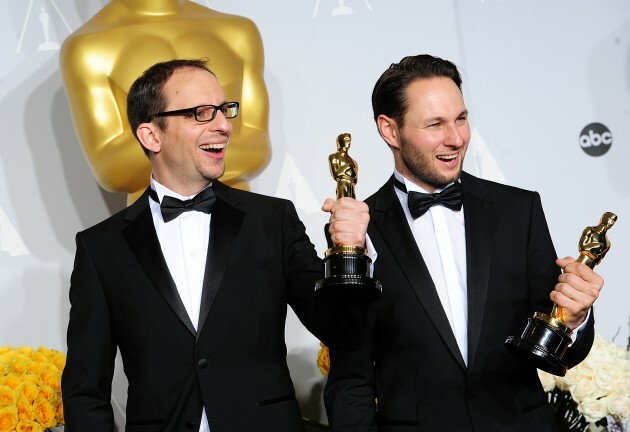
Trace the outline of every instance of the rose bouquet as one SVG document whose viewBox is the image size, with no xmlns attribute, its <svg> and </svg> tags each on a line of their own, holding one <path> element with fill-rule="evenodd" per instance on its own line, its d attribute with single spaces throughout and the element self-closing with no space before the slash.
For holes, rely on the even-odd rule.
<svg viewBox="0 0 630 432">
<path fill-rule="evenodd" d="M 30 347 L 13 348 L 9 347 L 0 347 L 0 432 L 40 432 L 52 427 L 63 425 L 64 421 L 61 394 L 61 374 L 65 364 L 65 355 L 58 351 L 41 347 L 36 350 Z"/>
<path fill-rule="evenodd" d="M 589 354 L 583 362 L 568 371 L 565 377 L 558 377 L 539 371 L 539 375 L 544 388 L 548 393 L 550 402 L 554 410 L 558 424 L 563 431 L 584 431 L 603 430 L 624 431 L 623 423 L 630 418 L 630 368 L 629 353 L 621 347 L 607 341 L 600 336 L 596 334 L 594 344 Z"/>
</svg>

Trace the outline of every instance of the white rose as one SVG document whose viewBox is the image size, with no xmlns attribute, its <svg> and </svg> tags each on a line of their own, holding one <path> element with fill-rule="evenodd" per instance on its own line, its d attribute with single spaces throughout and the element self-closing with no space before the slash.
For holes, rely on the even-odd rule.
<svg viewBox="0 0 630 432">
<path fill-rule="evenodd" d="M 582 401 L 578 406 L 578 410 L 584 415 L 586 421 L 590 423 L 594 423 L 605 417 L 607 414 L 607 407 L 605 401 L 602 399 L 597 399 L 593 398 Z"/>
<path fill-rule="evenodd" d="M 540 370 L 538 370 L 538 375 L 541 382 L 543 388 L 545 392 L 549 392 L 553 390 L 555 388 L 556 384 L 556 380 L 555 376 Z"/>
<path fill-rule="evenodd" d="M 607 409 L 612 416 L 621 421 L 623 421 L 630 418 L 630 394 L 617 394 L 606 398 Z"/>
<path fill-rule="evenodd" d="M 595 398 L 600 396 L 598 390 L 590 379 L 584 377 L 571 387 L 570 391 L 573 398 L 578 404 L 583 401 Z"/>
<path fill-rule="evenodd" d="M 558 377 L 556 380 L 556 384 L 559 389 L 565 391 L 569 391 L 571 386 L 575 385 L 579 379 L 578 372 L 577 368 L 569 369 L 564 377 Z"/>
<path fill-rule="evenodd" d="M 626 363 L 630 363 L 630 352 L 626 351 L 623 347 L 620 346 L 615 344 L 614 346 L 615 348 L 615 357 L 621 359 L 625 359 Z"/>
<path fill-rule="evenodd" d="M 582 376 L 586 376 L 590 377 L 594 376 L 596 370 L 598 366 L 598 362 L 592 356 L 588 356 L 585 360 L 576 367 L 579 368 L 579 374 Z"/>
<path fill-rule="evenodd" d="M 615 368 L 608 364 L 605 364 L 598 368 L 595 372 L 594 380 L 595 386 L 605 394 L 612 392 L 615 387 L 615 383 L 620 379 L 619 372 Z"/>
</svg>

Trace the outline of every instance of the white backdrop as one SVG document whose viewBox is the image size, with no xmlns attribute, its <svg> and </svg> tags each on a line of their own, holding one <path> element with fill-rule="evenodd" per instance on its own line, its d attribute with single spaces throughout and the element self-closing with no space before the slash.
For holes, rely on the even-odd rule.
<svg viewBox="0 0 630 432">
<path fill-rule="evenodd" d="M 318 208 L 326 197 L 334 195 L 334 183 L 328 173 L 327 156 L 335 150 L 335 137 L 347 131 L 353 135 L 352 156 L 360 163 L 358 198 L 366 198 L 390 176 L 393 164 L 389 150 L 379 137 L 372 119 L 370 97 L 374 82 L 387 67 L 404 56 L 426 52 L 450 59 L 460 66 L 464 79 L 464 91 L 474 130 L 465 169 L 474 174 L 540 192 L 559 257 L 576 254 L 578 237 L 585 226 L 596 224 L 603 211 L 615 211 L 620 219 L 609 235 L 614 245 L 598 271 L 607 281 L 596 307 L 596 330 L 606 338 L 626 347 L 630 320 L 630 291 L 624 271 L 630 248 L 630 0 L 313 0 L 293 1 L 197 0 L 201 5 L 251 18 L 261 30 L 266 58 L 265 76 L 270 98 L 270 132 L 273 154 L 269 167 L 251 184 L 254 191 L 293 199 L 318 251 L 325 251 L 322 227 L 327 218 Z M 104 0 L 0 0 L 0 123 L 4 136 L 0 142 L 0 345 L 44 345 L 65 351 L 65 332 L 69 308 L 67 292 L 73 262 L 75 233 L 101 220 L 124 206 L 126 197 L 102 191 L 93 178 L 75 136 L 58 66 L 58 45 L 108 2 Z M 320 395 L 325 381 L 314 365 L 319 344 L 290 313 L 287 327 L 288 359 L 305 416 L 325 419 Z M 604 155 L 590 156 L 583 147 L 598 141 L 579 137 L 590 123 L 602 123 L 610 133 L 600 145 L 585 148 Z M 125 381 L 118 375 L 115 388 L 116 403 L 125 406 Z"/>
</svg>

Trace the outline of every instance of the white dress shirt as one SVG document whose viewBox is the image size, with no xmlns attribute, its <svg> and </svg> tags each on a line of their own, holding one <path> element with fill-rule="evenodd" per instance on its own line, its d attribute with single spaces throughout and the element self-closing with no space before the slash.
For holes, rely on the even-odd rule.
<svg viewBox="0 0 630 432">
<path fill-rule="evenodd" d="M 209 239 L 211 214 L 195 211 L 185 212 L 173 220 L 167 223 L 163 220 L 159 203 L 148 197 L 150 204 L 153 220 L 162 251 L 170 273 L 176 285 L 180 297 L 195 329 L 198 330 L 198 324 Z M 190 196 L 183 196 L 167 188 L 156 181 L 151 177 L 151 187 L 155 190 L 160 201 L 166 195 L 183 200 L 191 199 L 197 194 Z M 199 432 L 211 432 L 204 407 Z"/>
<path fill-rule="evenodd" d="M 426 213 L 414 220 L 409 211 L 407 202 L 408 194 L 395 187 L 397 196 L 400 201 L 413 235 L 434 283 L 443 308 L 452 330 L 465 363 L 468 363 L 467 328 L 468 317 L 467 310 L 467 280 L 464 211 L 463 206 L 460 211 L 454 211 L 440 205 L 432 206 Z M 405 185 L 408 191 L 429 193 L 405 178 L 395 170 L 394 176 Z M 439 188 L 436 192 L 443 190 Z"/>
</svg>

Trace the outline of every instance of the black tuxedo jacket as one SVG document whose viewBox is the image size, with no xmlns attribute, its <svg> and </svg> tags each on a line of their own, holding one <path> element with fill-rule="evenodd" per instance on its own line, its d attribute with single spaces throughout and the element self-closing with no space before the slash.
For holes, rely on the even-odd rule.
<svg viewBox="0 0 630 432">
<path fill-rule="evenodd" d="M 375 264 L 375 276 L 383 283 L 383 297 L 373 306 L 376 310 L 369 343 L 361 350 L 353 352 L 331 349 L 331 370 L 325 393 L 326 407 L 333 432 L 352 431 L 411 432 L 444 430 L 462 432 L 555 431 L 553 417 L 534 367 L 507 351 L 503 343 L 510 334 L 520 336 L 528 318 L 536 311 L 550 313 L 552 305 L 548 295 L 555 285 L 559 271 L 555 263 L 556 257 L 538 194 L 482 180 L 463 172 L 462 178 L 466 239 L 469 365 L 465 364 L 431 278 L 395 193 L 392 179 L 367 200 L 371 218 L 368 233 L 378 254 Z M 573 367 L 587 355 L 593 340 L 593 320 L 591 316 L 587 327 L 563 358 Z"/>
<path fill-rule="evenodd" d="M 345 342 L 338 333 L 333 341 L 326 336 L 338 327 L 336 312 L 313 300 L 314 283 L 323 275 L 323 267 L 291 202 L 232 189 L 215 180 L 213 187 L 218 198 L 211 219 L 211 230 L 198 329 L 192 325 L 165 262 L 154 226 L 146 192 L 135 204 L 101 223 L 77 235 L 77 249 L 70 291 L 71 308 L 68 332 L 68 354 L 62 385 L 67 432 L 112 432 L 113 417 L 110 399 L 116 349 L 120 350 L 129 383 L 126 422 L 127 432 L 198 431 L 204 405 L 212 432 L 241 431 L 301 431 L 303 427 L 286 361 L 285 322 L 288 303 L 316 337 L 329 343 Z"/>
</svg>

